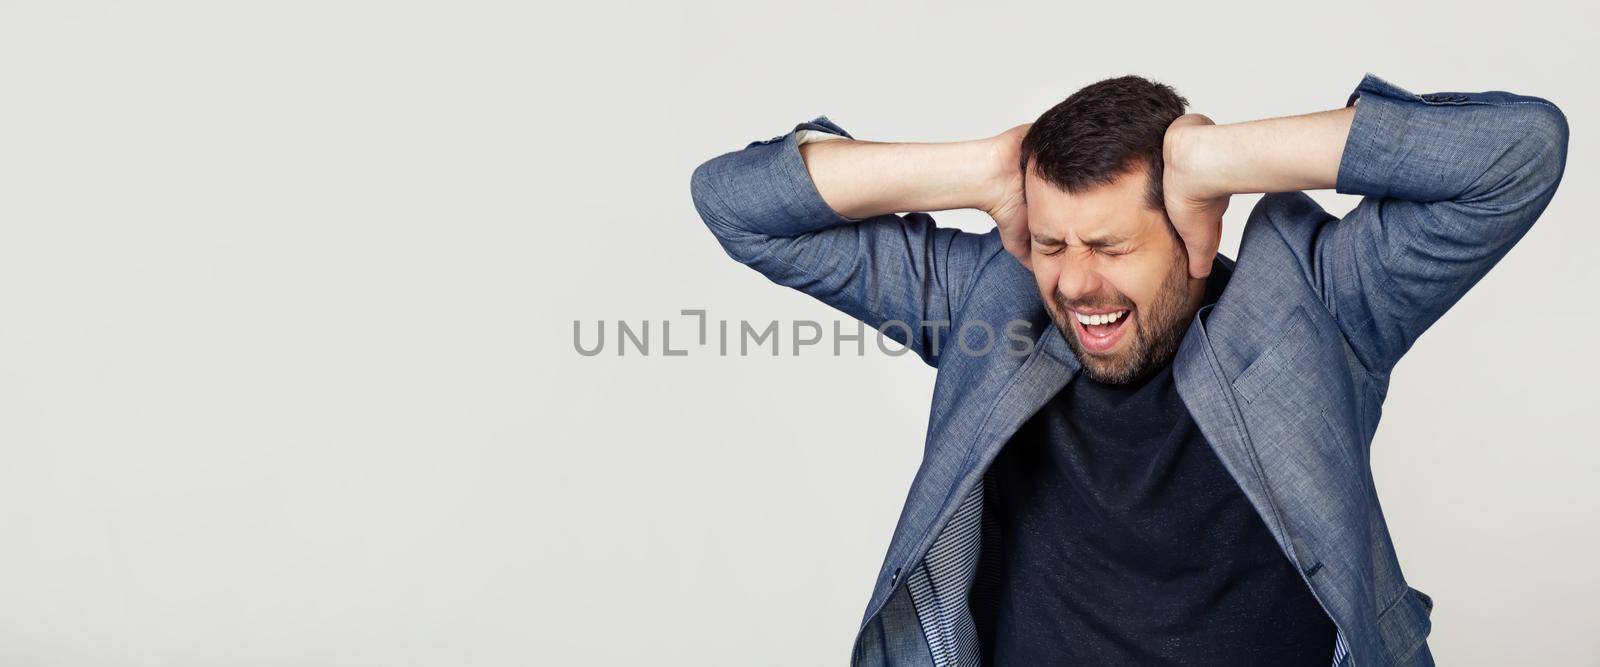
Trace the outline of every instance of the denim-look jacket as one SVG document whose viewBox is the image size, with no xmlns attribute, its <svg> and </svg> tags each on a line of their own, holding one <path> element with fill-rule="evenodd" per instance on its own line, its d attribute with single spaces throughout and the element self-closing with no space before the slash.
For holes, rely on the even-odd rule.
<svg viewBox="0 0 1600 667">
<path fill-rule="evenodd" d="M 1568 126 L 1564 114 L 1547 100 L 1503 92 L 1414 94 L 1369 73 L 1344 103 L 1357 107 L 1337 174 L 1336 191 L 1363 197 L 1341 220 L 1300 192 L 1268 194 L 1251 210 L 1236 261 L 1219 255 L 1213 265 L 1227 283 L 1218 301 L 1197 312 L 1173 361 L 1178 391 L 1204 436 L 1339 630 L 1334 665 L 1429 664 L 1430 597 L 1406 584 L 1374 488 L 1369 451 L 1394 365 L 1413 343 L 1519 241 L 1551 200 L 1565 167 Z M 839 215 L 822 200 L 799 153 L 796 134 L 807 130 L 851 136 L 824 116 L 704 162 L 692 175 L 692 198 L 699 214 L 728 254 L 779 284 L 803 291 L 897 340 L 938 370 L 923 455 L 851 651 L 856 665 L 976 665 L 978 652 L 970 595 L 983 536 L 983 484 L 988 465 L 1019 426 L 1071 380 L 1080 366 L 1046 312 L 1031 273 L 1003 249 L 996 231 L 978 235 L 940 226 L 920 211 L 855 219 Z M 1032 349 L 1018 355 L 1016 345 L 992 345 L 984 355 L 984 326 L 992 333 L 1017 320 L 1028 322 Z M 941 343 L 931 322 L 950 323 Z"/>
</svg>

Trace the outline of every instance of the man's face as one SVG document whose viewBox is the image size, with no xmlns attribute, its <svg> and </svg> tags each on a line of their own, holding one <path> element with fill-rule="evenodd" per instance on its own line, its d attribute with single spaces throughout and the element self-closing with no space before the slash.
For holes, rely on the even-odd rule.
<svg viewBox="0 0 1600 667">
<path fill-rule="evenodd" d="M 1112 183 L 1072 195 L 1036 177 L 1031 168 L 1026 175 L 1027 217 L 1032 240 L 1031 265 L 1046 307 L 1091 379 L 1117 385 L 1137 379 L 1170 360 L 1204 294 L 1204 280 L 1188 277 L 1186 251 L 1171 228 L 1164 211 L 1151 209 L 1146 202 L 1147 171 L 1142 167 L 1125 172 Z"/>
</svg>

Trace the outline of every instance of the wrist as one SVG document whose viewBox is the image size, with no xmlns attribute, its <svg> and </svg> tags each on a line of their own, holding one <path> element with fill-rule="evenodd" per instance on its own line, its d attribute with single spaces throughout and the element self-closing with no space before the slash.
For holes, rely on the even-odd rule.
<svg viewBox="0 0 1600 667">
<path fill-rule="evenodd" d="M 1185 190 L 1189 197 L 1195 199 L 1209 199 L 1228 195 L 1227 187 L 1221 178 L 1224 167 L 1217 148 L 1217 141 L 1221 127 L 1211 124 L 1194 124 L 1170 127 L 1165 136 L 1163 146 L 1164 168 L 1186 185 Z"/>
<path fill-rule="evenodd" d="M 997 160 L 993 146 L 986 140 L 969 140 L 925 145 L 929 150 L 921 156 L 923 160 L 918 171 L 927 196 L 938 201 L 937 210 L 966 209 L 986 210 L 999 201 Z"/>
<path fill-rule="evenodd" d="M 1014 138 L 999 135 L 994 137 L 970 142 L 972 151 L 970 164 L 977 166 L 978 170 L 974 177 L 974 208 L 991 212 L 1004 204 L 1016 193 L 1020 193 L 1022 175 L 1018 162 L 1020 154 Z"/>
</svg>

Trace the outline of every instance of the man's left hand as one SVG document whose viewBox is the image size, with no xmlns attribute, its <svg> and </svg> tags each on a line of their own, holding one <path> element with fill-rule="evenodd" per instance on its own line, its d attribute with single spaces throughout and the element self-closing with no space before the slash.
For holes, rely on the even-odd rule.
<svg viewBox="0 0 1600 667">
<path fill-rule="evenodd" d="M 1195 278 L 1203 278 L 1209 275 L 1220 244 L 1223 216 L 1229 204 L 1229 195 L 1210 192 L 1205 184 L 1202 148 L 1198 148 L 1194 139 L 1195 130 L 1216 125 L 1210 118 L 1202 114 L 1190 113 L 1179 117 L 1170 124 L 1164 138 L 1163 155 L 1163 179 L 1164 203 L 1168 216 L 1184 243 L 1189 261 L 1189 275 Z"/>
</svg>

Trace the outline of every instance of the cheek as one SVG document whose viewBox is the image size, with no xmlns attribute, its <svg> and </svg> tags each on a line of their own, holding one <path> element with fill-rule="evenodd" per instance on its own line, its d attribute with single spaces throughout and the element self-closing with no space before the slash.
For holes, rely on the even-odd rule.
<svg viewBox="0 0 1600 667">
<path fill-rule="evenodd" d="M 1059 271 L 1040 262 L 1036 262 L 1034 268 L 1036 283 L 1040 293 L 1047 303 L 1051 300 L 1056 291 L 1056 287 L 1059 279 Z"/>
<path fill-rule="evenodd" d="M 1107 281 L 1126 298 L 1133 301 L 1139 309 L 1146 309 L 1155 301 L 1165 275 L 1166 267 L 1147 262 L 1130 263 L 1107 272 L 1104 276 Z"/>
</svg>

